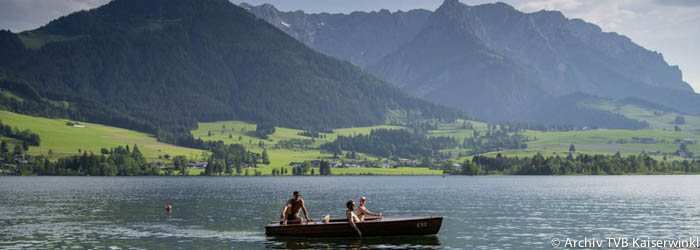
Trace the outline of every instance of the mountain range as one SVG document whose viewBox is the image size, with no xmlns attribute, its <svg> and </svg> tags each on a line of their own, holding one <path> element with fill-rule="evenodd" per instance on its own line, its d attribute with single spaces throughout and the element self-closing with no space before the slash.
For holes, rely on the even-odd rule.
<svg viewBox="0 0 700 250">
<path fill-rule="evenodd" d="M 167 141 L 173 141 L 173 134 L 189 135 L 189 130 L 196 127 L 196 121 L 241 120 L 270 123 L 291 128 L 319 129 L 382 124 L 391 119 L 408 118 L 453 118 L 464 117 L 462 112 L 423 101 L 349 63 L 317 52 L 227 0 L 115 0 L 93 10 L 77 12 L 57 19 L 37 29 L 18 33 L 0 31 L 0 87 L 11 91 L 15 97 L 0 96 L 0 105 L 13 111 L 45 116 L 66 116 L 72 119 L 103 123 L 155 133 Z"/>
<path fill-rule="evenodd" d="M 589 125 L 613 128 L 639 128 L 645 125 L 608 112 L 578 105 L 573 100 L 597 98 L 621 101 L 633 98 L 640 99 L 688 114 L 699 115 L 700 98 L 687 83 L 682 81 L 681 72 L 677 66 L 669 66 L 660 53 L 650 51 L 636 44 L 626 37 L 615 33 L 604 32 L 597 26 L 579 19 L 569 19 L 557 11 L 543 11 L 524 13 L 504 3 L 498 3 L 469 6 L 454 0 L 446 0 L 436 11 L 418 10 L 391 12 L 386 10 L 345 14 L 308 14 L 301 11 L 288 12 L 280 11 L 270 4 L 255 6 L 244 3 L 239 5 L 317 51 L 348 61 L 385 80 L 394 84 L 423 99 L 461 109 L 488 121 L 517 121 Z"/>
</svg>

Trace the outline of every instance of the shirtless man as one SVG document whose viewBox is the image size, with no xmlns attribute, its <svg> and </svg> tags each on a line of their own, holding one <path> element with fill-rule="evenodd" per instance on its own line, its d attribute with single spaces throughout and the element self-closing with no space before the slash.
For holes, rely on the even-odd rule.
<svg viewBox="0 0 700 250">
<path fill-rule="evenodd" d="M 360 221 L 364 221 L 365 217 L 365 215 L 378 216 L 382 217 L 382 213 L 375 214 L 370 212 L 365 206 L 366 202 L 366 197 L 362 196 L 360 199 L 360 204 L 357 209 L 358 212 L 357 213 L 360 220 Z"/>
<path fill-rule="evenodd" d="M 294 198 L 289 200 L 288 200 L 283 209 L 281 216 L 282 221 L 279 223 L 282 225 L 287 225 L 287 223 L 296 224 L 301 224 L 302 220 L 299 216 L 300 211 L 303 210 L 305 217 L 307 223 L 314 220 L 309 219 L 307 210 L 306 210 L 304 201 L 301 197 L 300 191 L 293 191 Z"/>
</svg>

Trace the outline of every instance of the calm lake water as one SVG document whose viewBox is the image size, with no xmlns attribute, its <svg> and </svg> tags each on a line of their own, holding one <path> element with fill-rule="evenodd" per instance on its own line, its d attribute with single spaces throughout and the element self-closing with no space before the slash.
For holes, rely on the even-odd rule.
<svg viewBox="0 0 700 250">
<path fill-rule="evenodd" d="M 655 239 L 671 239 L 700 236 L 700 176 L 591 176 L 569 177 L 501 177 L 423 176 L 401 177 L 368 176 L 364 177 L 137 177 L 119 178 L 97 177 L 0 177 L 0 248 L 24 248 L 97 247 L 190 249 L 195 248 L 250 248 L 346 247 L 399 248 L 412 247 L 451 248 L 511 248 L 515 249 L 550 248 L 552 238 L 570 238 L 641 237 Z M 386 215 L 442 215 L 444 219 L 440 233 L 435 237 L 405 237 L 346 239 L 274 238 L 264 236 L 264 224 L 279 216 L 282 206 L 293 190 L 301 190 L 311 217 L 343 216 L 345 202 L 363 195 L 368 198 L 368 209 Z M 173 213 L 169 214 L 163 209 L 168 202 L 173 205 Z"/>
</svg>

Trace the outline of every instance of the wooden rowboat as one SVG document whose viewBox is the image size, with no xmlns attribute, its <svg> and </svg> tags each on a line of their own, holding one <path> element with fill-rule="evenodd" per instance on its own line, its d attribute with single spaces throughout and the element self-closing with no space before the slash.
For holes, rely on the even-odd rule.
<svg viewBox="0 0 700 250">
<path fill-rule="evenodd" d="M 434 235 L 438 233 L 441 226 L 442 220 L 442 216 L 394 216 L 396 217 L 368 218 L 363 222 L 355 223 L 364 236 L 388 236 L 411 235 Z M 356 237 L 357 233 L 348 223 L 346 218 L 332 218 L 327 224 L 320 220 L 315 220 L 306 224 L 294 224 L 282 225 L 278 222 L 270 223 L 265 228 L 267 236 L 287 236 L 310 237 Z"/>
</svg>

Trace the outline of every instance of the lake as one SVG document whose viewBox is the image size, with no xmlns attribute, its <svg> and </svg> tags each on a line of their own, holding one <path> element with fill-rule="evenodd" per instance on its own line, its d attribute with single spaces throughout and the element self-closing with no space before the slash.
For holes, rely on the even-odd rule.
<svg viewBox="0 0 700 250">
<path fill-rule="evenodd" d="M 328 177 L 0 177 L 0 248 L 24 248 L 97 247 L 190 249 L 195 248 L 319 248 L 356 247 L 389 248 L 423 247 L 432 248 L 510 248 L 514 249 L 551 248 L 552 239 L 573 239 L 617 237 L 638 237 L 646 239 L 674 239 L 700 236 L 700 176 L 508 176 L 478 177 L 456 176 L 367 176 L 347 177 Z M 345 201 L 363 196 L 368 198 L 368 209 L 386 215 L 442 215 L 444 219 L 440 233 L 435 237 L 402 237 L 347 239 L 274 238 L 264 236 L 264 224 L 278 218 L 282 207 L 294 190 L 300 190 L 311 216 L 315 218 L 327 215 L 343 217 Z M 174 207 L 171 215 L 164 208 L 169 202 Z"/>
</svg>

